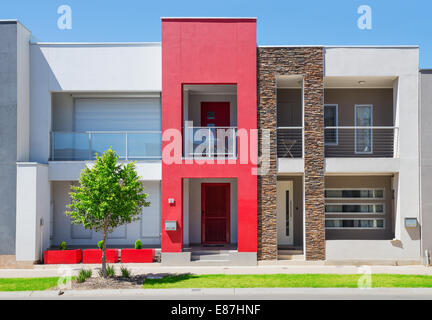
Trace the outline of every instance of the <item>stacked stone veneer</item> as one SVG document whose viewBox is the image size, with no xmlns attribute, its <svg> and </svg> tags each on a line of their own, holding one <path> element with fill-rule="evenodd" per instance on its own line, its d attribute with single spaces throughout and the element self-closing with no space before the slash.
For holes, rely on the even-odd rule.
<svg viewBox="0 0 432 320">
<path fill-rule="evenodd" d="M 276 76 L 283 75 L 302 75 L 304 80 L 304 152 L 305 240 L 304 248 L 306 260 L 325 260 L 325 231 L 324 208 L 324 141 L 323 92 L 323 47 L 260 47 L 257 52 L 258 84 L 258 128 L 271 130 L 269 146 L 270 154 L 270 165 L 267 174 L 258 176 L 258 260 L 265 260 L 277 259 L 277 214 L 276 210 L 277 152 L 277 119 Z M 260 154 L 263 146 L 262 134 L 260 134 L 259 142 Z"/>
</svg>

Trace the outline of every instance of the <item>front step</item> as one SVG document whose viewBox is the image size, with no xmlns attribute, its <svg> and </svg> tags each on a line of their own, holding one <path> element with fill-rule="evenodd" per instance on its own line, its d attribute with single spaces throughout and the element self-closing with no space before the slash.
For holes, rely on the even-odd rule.
<svg viewBox="0 0 432 320">
<path fill-rule="evenodd" d="M 191 261 L 201 261 L 199 262 L 206 261 L 229 261 L 230 254 L 226 251 L 213 250 L 203 251 L 193 251 L 191 254 Z"/>
<path fill-rule="evenodd" d="M 304 261 L 304 255 L 278 255 L 278 260 L 288 260 L 295 261 L 293 260 L 298 261 Z"/>
<path fill-rule="evenodd" d="M 302 250 L 290 249 L 279 249 L 278 252 L 278 260 L 288 260 L 303 261 L 304 259 L 304 255 Z"/>
<path fill-rule="evenodd" d="M 191 257 L 191 265 L 200 266 L 224 266 L 229 265 L 230 261 L 230 255 L 229 253 L 225 251 L 221 252 L 218 250 L 209 250 L 207 251 L 193 251 Z"/>
<path fill-rule="evenodd" d="M 290 249 L 279 249 L 278 252 L 279 255 L 302 255 L 303 253 L 303 251 L 302 250 Z"/>
<path fill-rule="evenodd" d="M 230 260 L 191 260 L 190 265 L 193 266 L 226 266 L 230 265 Z"/>
<path fill-rule="evenodd" d="M 191 261 L 229 261 L 229 254 L 213 254 L 209 255 L 192 255 L 191 257 Z"/>
</svg>

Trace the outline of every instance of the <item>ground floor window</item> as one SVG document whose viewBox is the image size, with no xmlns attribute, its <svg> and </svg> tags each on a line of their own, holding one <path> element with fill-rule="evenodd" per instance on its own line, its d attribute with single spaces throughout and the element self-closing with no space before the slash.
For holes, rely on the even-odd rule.
<svg viewBox="0 0 432 320">
<path fill-rule="evenodd" d="M 384 199 L 384 189 L 325 189 L 325 198 L 328 199 L 336 199 L 334 200 L 341 199 Z"/>
<path fill-rule="evenodd" d="M 358 213 L 362 214 L 367 213 L 375 213 L 384 214 L 384 204 L 358 204 L 346 203 L 342 204 L 338 203 L 330 203 L 332 204 L 327 203 L 325 206 L 325 212 L 328 213 L 335 214 Z"/>
<path fill-rule="evenodd" d="M 378 188 L 370 188 L 366 189 L 358 188 L 351 188 L 341 189 L 325 189 L 325 212 L 326 216 L 325 225 L 326 229 L 385 229 L 385 220 L 384 216 L 386 212 L 384 200 L 385 198 L 384 189 Z M 369 217 L 358 217 L 364 215 L 369 215 Z M 349 200 L 356 200 L 356 202 L 352 202 Z"/>
<path fill-rule="evenodd" d="M 385 219 L 353 219 L 331 218 L 327 218 L 325 221 L 325 225 L 326 229 L 384 229 L 385 225 Z"/>
</svg>

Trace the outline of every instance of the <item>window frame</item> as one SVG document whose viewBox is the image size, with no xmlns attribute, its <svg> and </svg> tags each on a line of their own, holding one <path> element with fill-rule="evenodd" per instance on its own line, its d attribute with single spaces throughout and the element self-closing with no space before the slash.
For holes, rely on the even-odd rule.
<svg viewBox="0 0 432 320">
<path fill-rule="evenodd" d="M 324 120 L 325 122 L 325 108 L 328 107 L 335 107 L 336 114 L 335 117 L 335 123 L 334 127 L 338 127 L 338 104 L 324 104 L 324 110 L 323 114 Z M 324 140 L 324 145 L 327 146 L 338 146 L 338 129 L 334 129 L 335 131 L 336 142 L 331 142 L 329 143 L 325 141 L 325 137 Z M 326 131 L 326 126 L 325 129 Z"/>
<path fill-rule="evenodd" d="M 357 129 L 357 108 L 360 107 L 366 107 L 364 106 L 370 107 L 371 112 L 370 127 L 372 127 L 373 127 L 373 104 L 355 104 L 354 109 L 355 136 L 354 139 L 354 153 L 357 154 L 373 154 L 373 132 L 372 128 L 370 130 L 371 147 L 369 152 L 357 151 L 357 130 L 367 130 L 369 129 Z"/>
<path fill-rule="evenodd" d="M 366 191 L 375 190 L 382 190 L 383 194 L 383 198 L 375 198 L 377 197 L 371 198 L 351 197 L 338 197 L 340 198 L 326 197 L 325 195 L 325 200 L 337 200 L 341 201 L 348 200 L 355 200 L 359 201 L 363 200 L 367 201 L 372 200 L 377 201 L 385 201 L 386 199 L 386 192 L 385 188 L 325 188 L 325 192 L 327 190 L 356 190 L 363 191 L 368 190 Z"/>
<path fill-rule="evenodd" d="M 329 212 L 325 211 L 325 215 L 385 215 L 386 211 L 386 208 L 385 203 L 375 203 L 377 202 L 371 203 L 348 203 L 334 202 L 336 203 L 329 202 L 325 202 L 325 207 L 328 205 L 370 205 L 374 206 L 374 211 L 372 212 Z M 376 210 L 376 206 L 378 205 L 383 206 L 383 211 L 381 212 L 377 212 Z"/>
<path fill-rule="evenodd" d="M 376 221 L 381 220 L 383 221 L 383 226 L 381 227 L 329 227 L 325 226 L 326 231 L 327 230 L 385 230 L 386 226 L 386 219 L 384 218 L 336 218 L 326 218 L 325 221 L 330 220 L 372 220 Z"/>
</svg>

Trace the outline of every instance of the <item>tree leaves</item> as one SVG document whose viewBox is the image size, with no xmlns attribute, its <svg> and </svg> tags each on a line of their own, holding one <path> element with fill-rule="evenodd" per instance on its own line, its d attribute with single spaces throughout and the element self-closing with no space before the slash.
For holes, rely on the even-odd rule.
<svg viewBox="0 0 432 320">
<path fill-rule="evenodd" d="M 107 227 L 107 232 L 110 233 L 119 226 L 130 223 L 139 219 L 142 208 L 150 205 L 150 202 L 146 201 L 148 194 L 144 192 L 144 188 L 140 181 L 133 162 L 125 164 L 118 164 L 118 156 L 110 147 L 102 156 L 96 155 L 96 161 L 92 167 L 86 167 L 82 172 L 79 181 L 79 186 L 72 186 L 70 194 L 72 202 L 68 207 L 69 209 L 65 214 L 70 216 L 72 223 L 82 225 L 87 229 L 92 229 L 96 231 L 100 231 Z"/>
</svg>

